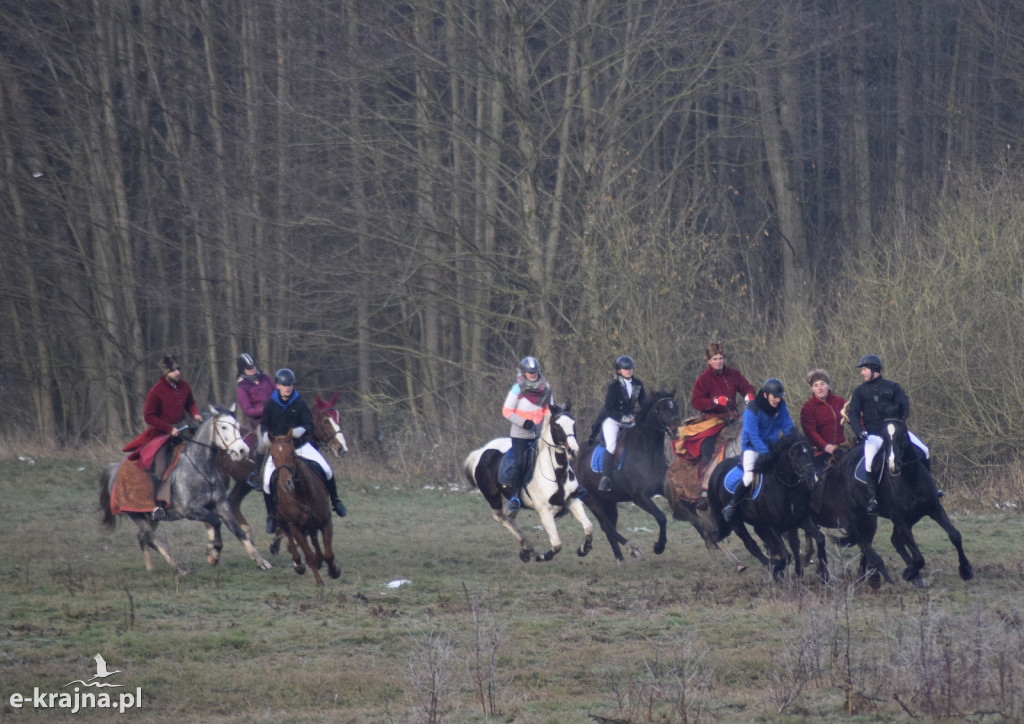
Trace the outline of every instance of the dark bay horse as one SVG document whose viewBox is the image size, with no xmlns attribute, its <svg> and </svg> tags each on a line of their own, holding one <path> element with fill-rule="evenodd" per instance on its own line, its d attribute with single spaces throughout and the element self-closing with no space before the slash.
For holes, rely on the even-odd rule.
<svg viewBox="0 0 1024 724">
<path fill-rule="evenodd" d="M 787 535 L 793 554 L 796 575 L 802 575 L 798 533 L 802 529 L 817 545 L 818 575 L 824 582 L 829 579 L 824 536 L 811 519 L 809 502 L 816 475 L 812 447 L 801 434 L 793 432 L 774 442 L 766 455 L 762 455 L 755 467 L 755 480 L 753 488 L 739 505 L 730 524 L 722 518 L 721 512 L 731 499 L 731 494 L 726 488 L 726 478 L 740 463 L 740 457 L 728 458 L 713 471 L 708 490 L 710 512 L 719 526 L 719 541 L 734 531 L 749 552 L 777 578 L 783 573 L 789 559 L 782 536 Z M 768 549 L 768 558 L 749 534 L 745 524 L 750 524 Z"/>
<path fill-rule="evenodd" d="M 920 574 L 925 562 L 912 534 L 912 527 L 925 516 L 931 517 L 945 530 L 958 555 L 960 577 L 965 581 L 973 578 L 973 567 L 964 554 L 961 534 L 951 522 L 941 503 L 937 486 L 922 451 L 911 442 L 907 434 L 905 423 L 899 420 L 886 420 L 883 431 L 883 445 L 876 458 L 881 458 L 881 474 L 877 490 L 881 516 L 889 519 L 893 526 L 891 542 L 906 564 L 902 578 L 919 587 L 925 586 Z M 878 518 L 867 513 L 868 490 L 862 479 L 868 474 L 862 469 L 863 447 L 859 446 L 845 454 L 837 466 L 826 471 L 823 481 L 815 489 L 811 502 L 812 514 L 821 526 L 841 529 L 843 535 L 837 542 L 843 545 L 857 545 L 861 550 L 860 574 L 867 577 L 872 588 L 880 587 L 880 575 L 886 582 L 893 583 L 882 558 L 872 546 Z"/>
<path fill-rule="evenodd" d="M 227 454 L 220 454 L 218 458 L 218 468 L 225 481 L 232 485 L 228 494 L 228 501 L 237 519 L 251 540 L 253 540 L 252 529 L 240 508 L 242 501 L 254 489 L 249 482 L 250 476 L 255 470 L 256 463 L 252 455 L 237 461 Z M 346 440 L 340 425 L 339 414 L 336 406 L 338 395 L 336 390 L 329 400 L 324 400 L 317 394 L 310 408 L 314 421 L 313 437 L 318 447 L 326 446 L 335 457 L 339 458 L 348 452 Z M 246 437 L 253 438 L 252 449 L 255 453 L 256 445 L 262 443 L 251 433 Z M 255 486 L 260 486 L 258 473 L 253 479 Z M 276 552 L 276 545 L 271 552 Z"/>
<path fill-rule="evenodd" d="M 318 569 L 326 562 L 330 578 L 338 578 L 341 572 L 333 554 L 332 543 L 333 534 L 332 513 L 326 488 L 319 475 L 308 461 L 296 455 L 293 436 L 290 429 L 287 434 L 279 436 L 269 435 L 270 446 L 268 454 L 274 462 L 276 480 L 275 499 L 279 531 L 284 533 L 296 573 L 302 575 L 308 566 L 312 570 L 317 587 L 325 584 Z M 300 548 L 305 558 L 305 565 L 299 555 Z"/>
<path fill-rule="evenodd" d="M 653 549 L 657 555 L 665 550 L 667 517 L 652 498 L 663 494 L 668 463 L 665 452 L 666 435 L 673 436 L 681 422 L 680 410 L 674 399 L 675 391 L 654 391 L 636 416 L 636 424 L 620 433 L 616 453 L 617 459 L 611 478 L 611 491 L 599 491 L 601 472 L 595 472 L 592 460 L 597 444 L 588 444 L 583 447 L 575 464 L 577 476 L 587 493 L 583 500 L 594 513 L 607 537 L 617 561 L 624 561 L 620 545 L 626 545 L 634 558 L 642 554 L 639 549 L 623 537 L 617 528 L 619 502 L 631 502 L 655 518 L 659 528 L 659 535 Z"/>
<path fill-rule="evenodd" d="M 171 507 L 166 511 L 167 521 L 190 519 L 205 522 L 212 531 L 207 549 L 207 559 L 211 566 L 217 564 L 222 546 L 220 528 L 222 521 L 240 541 L 250 556 L 263 571 L 272 567 L 259 553 L 236 519 L 228 502 L 224 483 L 217 469 L 217 458 L 221 451 L 238 460 L 247 456 L 248 448 L 242 439 L 237 420 L 229 409 L 212 406 L 194 435 L 183 443 L 180 457 L 169 478 L 171 486 Z M 150 549 L 157 550 L 180 575 L 190 571 L 172 556 L 165 542 L 156 535 L 158 523 L 149 513 L 131 512 L 112 513 L 111 497 L 120 466 L 136 464 L 129 460 L 106 466 L 99 479 L 99 495 L 102 523 L 109 531 L 115 528 L 118 515 L 126 515 L 138 527 L 137 538 L 143 553 L 147 570 L 152 570 Z"/>
<path fill-rule="evenodd" d="M 550 561 L 560 550 L 562 545 L 555 520 L 555 514 L 567 508 L 584 528 L 585 540 L 576 551 L 580 557 L 587 555 L 592 547 L 593 526 L 579 497 L 582 491 L 569 463 L 579 450 L 575 432 L 575 422 L 569 414 L 570 403 L 562 407 L 552 404 L 541 425 L 541 434 L 537 440 L 536 461 L 531 478 L 523 489 L 522 506 L 536 511 L 552 547 L 541 555 L 537 553 L 516 522 L 518 511 L 506 514 L 503 503 L 514 491 L 499 481 L 498 472 L 502 458 L 511 447 L 511 439 L 507 437 L 495 439 L 468 454 L 462 465 L 462 471 L 470 486 L 479 489 L 490 506 L 492 518 L 515 536 L 520 546 L 519 558 L 523 561 Z"/>
</svg>

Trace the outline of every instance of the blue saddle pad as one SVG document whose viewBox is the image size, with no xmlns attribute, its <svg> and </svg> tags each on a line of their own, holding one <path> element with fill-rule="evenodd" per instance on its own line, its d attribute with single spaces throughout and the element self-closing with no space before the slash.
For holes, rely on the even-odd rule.
<svg viewBox="0 0 1024 724">
<path fill-rule="evenodd" d="M 606 449 L 603 443 L 598 443 L 593 452 L 590 463 L 591 471 L 599 474 L 603 472 L 603 459 L 606 452 Z M 624 463 L 625 455 L 625 450 L 622 456 L 620 456 L 619 463 L 615 470 L 621 470 Z"/>
<path fill-rule="evenodd" d="M 855 479 L 862 483 L 868 483 L 868 473 L 866 465 L 866 459 L 862 451 L 859 460 L 855 470 Z"/>
<path fill-rule="evenodd" d="M 519 482 L 515 479 L 516 465 L 512 449 L 510 448 L 503 456 L 499 464 L 498 477 L 500 482 L 505 485 L 513 485 Z"/>
<path fill-rule="evenodd" d="M 727 473 L 724 481 L 724 485 L 726 489 L 730 494 L 734 494 L 742 482 L 743 473 L 742 466 L 738 465 Z M 754 501 L 758 497 L 763 486 L 763 474 L 757 476 L 753 492 L 748 498 Z"/>
</svg>

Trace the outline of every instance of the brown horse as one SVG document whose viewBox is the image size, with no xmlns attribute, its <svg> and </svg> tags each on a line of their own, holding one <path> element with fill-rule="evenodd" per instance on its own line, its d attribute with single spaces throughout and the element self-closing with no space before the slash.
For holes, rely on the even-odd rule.
<svg viewBox="0 0 1024 724">
<path fill-rule="evenodd" d="M 238 461 L 224 454 L 218 456 L 217 463 L 219 472 L 227 484 L 234 482 L 228 494 L 228 502 L 236 518 L 250 540 L 254 540 L 251 527 L 240 508 L 242 500 L 258 485 L 259 474 L 254 475 L 250 483 L 250 476 L 255 472 L 256 462 L 252 456 Z M 338 392 L 335 390 L 330 400 L 324 400 L 317 394 L 311 409 L 314 421 L 313 437 L 318 446 L 326 445 L 332 454 L 339 458 L 349 451 L 340 423 L 337 407 Z M 249 447 L 255 452 L 258 441 L 254 433 L 250 432 L 246 439 L 252 438 L 253 442 Z M 275 540 L 271 550 L 275 554 L 279 546 L 279 540 Z"/>
<path fill-rule="evenodd" d="M 278 525 L 286 537 L 296 573 L 302 575 L 308 566 L 312 569 L 316 584 L 321 587 L 324 583 L 319 571 L 322 564 L 327 563 L 329 575 L 336 580 L 341 574 L 340 568 L 335 561 L 332 546 L 333 530 L 330 505 L 325 486 L 308 461 L 296 456 L 293 437 L 290 429 L 287 434 L 280 436 L 269 435 L 270 446 L 269 454 L 275 466 L 276 486 L 275 494 Z M 299 547 L 306 558 L 304 565 L 299 555 Z M 323 547 L 321 551 L 318 534 L 323 538 Z"/>
</svg>

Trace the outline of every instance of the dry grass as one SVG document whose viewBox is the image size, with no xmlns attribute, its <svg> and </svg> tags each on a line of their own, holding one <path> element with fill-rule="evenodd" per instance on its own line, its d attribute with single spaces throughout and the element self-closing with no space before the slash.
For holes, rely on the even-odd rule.
<svg viewBox="0 0 1024 724">
<path fill-rule="evenodd" d="M 4 718 L 60 719 L 51 712 L 11 709 L 10 693 L 53 689 L 90 672 L 95 652 L 124 672 L 124 684 L 143 689 L 144 703 L 133 721 L 385 721 L 646 722 L 924 720 L 1010 721 L 1024 719 L 1024 679 L 1020 541 L 1024 520 L 1015 512 L 950 501 L 978 577 L 968 584 L 957 578 L 955 554 L 939 528 L 927 520 L 917 527 L 930 587 L 920 592 L 903 583 L 873 593 L 853 579 L 857 558 L 831 548 L 834 583 L 788 578 L 774 584 L 755 566 L 741 575 L 711 565 L 694 531 L 678 522 L 670 527 L 668 551 L 616 566 L 603 538 L 586 559 L 571 553 L 582 534 L 573 520 L 560 521 L 565 549 L 549 564 L 520 564 L 512 537 L 491 521 L 481 497 L 458 489 L 454 463 L 448 480 L 397 478 L 380 472 L 353 480 L 350 467 L 339 465 L 342 494 L 352 513 L 340 524 L 342 578 L 316 591 L 310 576 L 298 577 L 279 555 L 273 570 L 260 573 L 234 540 L 227 541 L 220 567 L 206 567 L 199 523 L 179 523 L 160 527 L 194 574 L 180 579 L 161 561 L 147 574 L 129 525 L 105 537 L 94 524 L 95 480 L 101 462 L 70 454 L 44 456 L 40 450 L 32 464 L 8 455 L 0 488 L 3 643 L 0 658 Z M 620 527 L 648 552 L 656 535 L 649 517 L 623 506 Z M 901 570 L 883 522 L 877 542 L 892 570 Z M 261 503 L 253 495 L 244 505 L 253 520 L 262 521 Z M 543 540 L 531 512 L 522 515 L 535 542 Z M 399 578 L 412 582 L 397 589 L 386 585 Z M 727 545 L 752 564 L 733 539 Z"/>
</svg>

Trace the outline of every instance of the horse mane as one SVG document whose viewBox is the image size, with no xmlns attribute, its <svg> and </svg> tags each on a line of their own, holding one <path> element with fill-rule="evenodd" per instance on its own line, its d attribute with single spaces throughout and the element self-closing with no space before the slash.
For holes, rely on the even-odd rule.
<svg viewBox="0 0 1024 724">
<path fill-rule="evenodd" d="M 670 398 L 674 398 L 677 390 L 674 389 L 670 391 L 662 390 L 651 392 L 647 397 L 647 399 L 641 408 L 636 418 L 638 423 L 646 422 L 646 418 L 655 405 L 663 399 Z"/>
<path fill-rule="evenodd" d="M 766 472 L 773 469 L 781 456 L 787 452 L 792 446 L 801 442 L 806 442 L 805 436 L 797 431 L 793 431 L 774 442 L 769 446 L 769 453 L 760 456 L 755 466 L 755 472 Z"/>
</svg>

